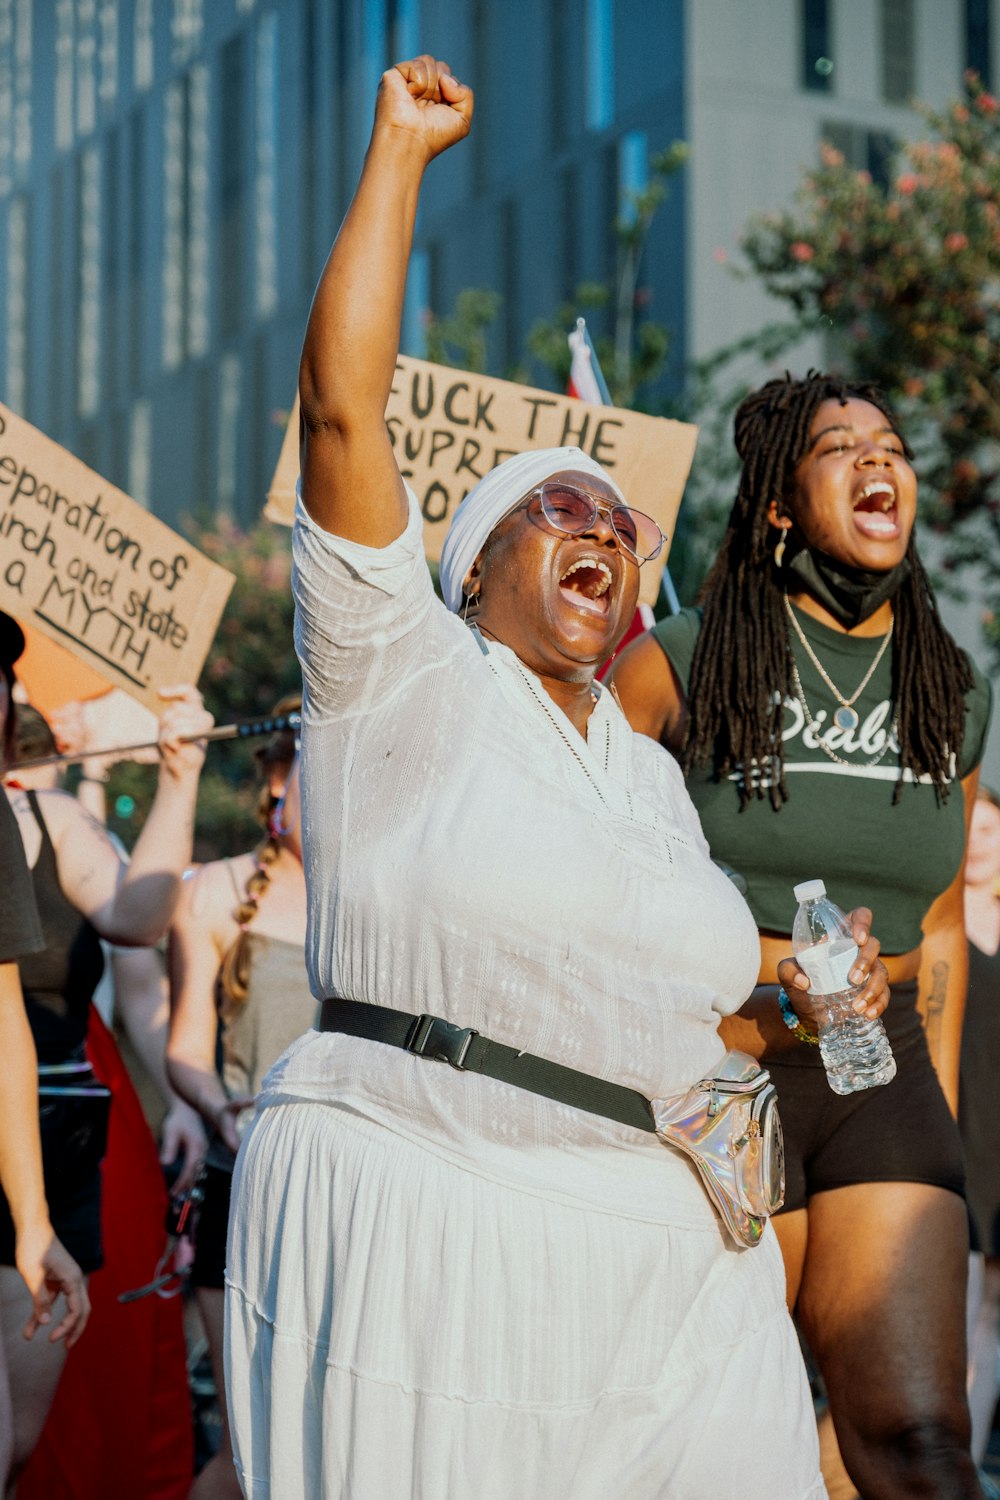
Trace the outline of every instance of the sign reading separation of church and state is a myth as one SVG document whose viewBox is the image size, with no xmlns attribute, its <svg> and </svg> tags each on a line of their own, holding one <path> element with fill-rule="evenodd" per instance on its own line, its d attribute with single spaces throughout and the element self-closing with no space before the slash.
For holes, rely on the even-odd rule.
<svg viewBox="0 0 1000 1500">
<path fill-rule="evenodd" d="M 197 680 L 234 580 L 230 574 L 51 439 L 0 404 L 0 608 L 58 643 L 157 713 L 162 709 L 158 687 Z"/>
<path fill-rule="evenodd" d="M 580 447 L 609 471 L 631 504 L 653 516 L 670 539 L 693 454 L 698 430 L 692 425 L 612 407 L 593 405 L 565 396 L 400 355 L 386 412 L 386 423 L 401 472 L 416 494 L 424 517 L 425 552 L 430 561 L 438 561 L 446 529 L 460 501 L 486 472 L 509 456 L 530 449 L 570 445 Z M 264 514 L 275 521 L 291 524 L 299 465 L 299 412 L 296 404 L 288 425 Z M 669 544 L 658 559 L 642 568 L 640 599 L 654 603 Z"/>
</svg>

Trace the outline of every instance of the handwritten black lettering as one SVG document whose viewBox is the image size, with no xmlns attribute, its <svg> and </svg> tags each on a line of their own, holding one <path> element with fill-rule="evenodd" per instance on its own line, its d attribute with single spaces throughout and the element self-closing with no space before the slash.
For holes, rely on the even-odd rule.
<svg viewBox="0 0 1000 1500">
<path fill-rule="evenodd" d="M 443 484 L 435 480 L 426 491 L 421 506 L 421 512 L 425 520 L 430 523 L 442 522 L 447 517 L 449 510 L 449 492 Z"/>
<path fill-rule="evenodd" d="M 481 391 L 476 391 L 476 413 L 474 423 L 475 427 L 485 426 L 491 432 L 495 432 L 496 428 L 489 416 L 489 410 L 494 399 L 495 392 L 491 392 L 484 397 Z"/>
<path fill-rule="evenodd" d="M 454 433 L 444 429 L 435 429 L 431 435 L 428 459 L 428 467 L 433 468 L 435 461 L 439 454 L 446 451 L 455 444 L 456 440 Z"/>
<path fill-rule="evenodd" d="M 530 443 L 534 439 L 540 407 L 556 407 L 559 403 L 553 398 L 548 398 L 537 396 L 525 396 L 525 401 L 531 410 L 527 433 L 527 438 Z"/>
<path fill-rule="evenodd" d="M 595 461 L 613 468 L 616 456 L 614 446 L 615 438 L 612 436 L 604 437 L 605 428 L 616 428 L 620 430 L 624 424 L 619 420 L 611 418 L 603 418 L 597 422 L 590 450 L 591 456 Z"/>
<path fill-rule="evenodd" d="M 470 419 L 459 415 L 455 408 L 455 401 L 460 393 L 469 391 L 469 384 L 464 381 L 459 381 L 449 388 L 444 397 L 443 406 L 445 417 L 451 422 L 458 426 L 470 426 Z"/>
<path fill-rule="evenodd" d="M 477 480 L 483 477 L 482 472 L 473 467 L 473 461 L 479 456 L 481 449 L 479 442 L 473 438 L 469 437 L 464 440 L 462 451 L 457 463 L 455 471 L 457 476 L 464 468 Z"/>
<path fill-rule="evenodd" d="M 433 375 L 429 373 L 426 378 L 426 395 L 422 398 L 420 392 L 420 377 L 419 372 L 415 372 L 412 380 L 411 397 L 411 408 L 414 415 L 418 420 L 423 420 L 430 414 L 434 404 L 434 382 Z"/>
</svg>

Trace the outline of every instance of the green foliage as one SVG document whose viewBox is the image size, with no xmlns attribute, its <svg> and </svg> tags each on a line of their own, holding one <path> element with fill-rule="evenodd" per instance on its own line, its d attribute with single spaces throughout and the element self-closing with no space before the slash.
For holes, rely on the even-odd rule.
<svg viewBox="0 0 1000 1500">
<path fill-rule="evenodd" d="M 952 573 L 979 572 L 991 606 L 984 624 L 994 646 L 1000 644 L 1000 371 L 1000 108 L 974 75 L 967 75 L 963 96 L 940 113 L 921 107 L 928 135 L 901 148 L 887 188 L 849 166 L 838 152 L 825 146 L 819 169 L 805 177 L 790 210 L 755 221 L 742 243 L 750 270 L 791 310 L 796 332 L 830 331 L 842 369 L 880 382 L 896 405 L 918 459 L 925 519 L 945 536 L 945 565 Z"/>
<path fill-rule="evenodd" d="M 426 330 L 427 358 L 433 362 L 485 374 L 488 360 L 487 334 L 503 303 L 500 294 L 487 288 L 467 288 L 457 294 L 454 312 L 440 319 L 429 313 Z"/>
</svg>

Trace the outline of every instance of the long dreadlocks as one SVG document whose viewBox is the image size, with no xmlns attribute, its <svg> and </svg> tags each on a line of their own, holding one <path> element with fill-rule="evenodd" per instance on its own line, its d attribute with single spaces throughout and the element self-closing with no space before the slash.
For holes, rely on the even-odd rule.
<svg viewBox="0 0 1000 1500">
<path fill-rule="evenodd" d="M 735 416 L 735 444 L 743 466 L 724 541 L 700 594 L 704 617 L 691 668 L 690 717 L 681 759 L 684 770 L 711 763 L 719 779 L 742 767 L 741 807 L 763 794 L 762 781 L 769 784 L 771 804 L 778 809 L 787 796 L 781 735 L 784 700 L 791 694 L 793 661 L 781 589 L 770 558 L 775 536 L 767 515 L 770 501 L 791 499 L 794 470 L 808 451 L 811 424 L 823 401 L 858 399 L 874 404 L 897 427 L 886 398 L 874 384 L 841 381 L 811 370 L 804 379 L 773 378 L 744 400 Z M 892 687 L 900 749 L 900 778 L 893 797 L 898 801 L 905 771 L 930 776 L 941 800 L 947 799 L 952 754 L 959 754 L 964 734 L 965 694 L 974 684 L 970 664 L 943 627 L 932 589 L 911 536 L 907 553 L 911 571 L 893 600 Z"/>
</svg>

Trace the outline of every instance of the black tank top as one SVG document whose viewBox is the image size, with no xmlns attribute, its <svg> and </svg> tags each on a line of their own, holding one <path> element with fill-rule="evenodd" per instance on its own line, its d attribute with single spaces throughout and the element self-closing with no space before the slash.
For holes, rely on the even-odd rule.
<svg viewBox="0 0 1000 1500">
<path fill-rule="evenodd" d="M 90 1002 L 104 970 L 103 952 L 97 932 L 90 922 L 76 909 L 60 889 L 55 851 L 35 793 L 28 791 L 28 801 L 41 834 L 41 848 L 31 876 L 45 946 L 42 951 L 24 956 L 17 961 L 27 1012 L 40 1063 L 50 1063 L 63 1060 L 86 1040 Z"/>
</svg>

